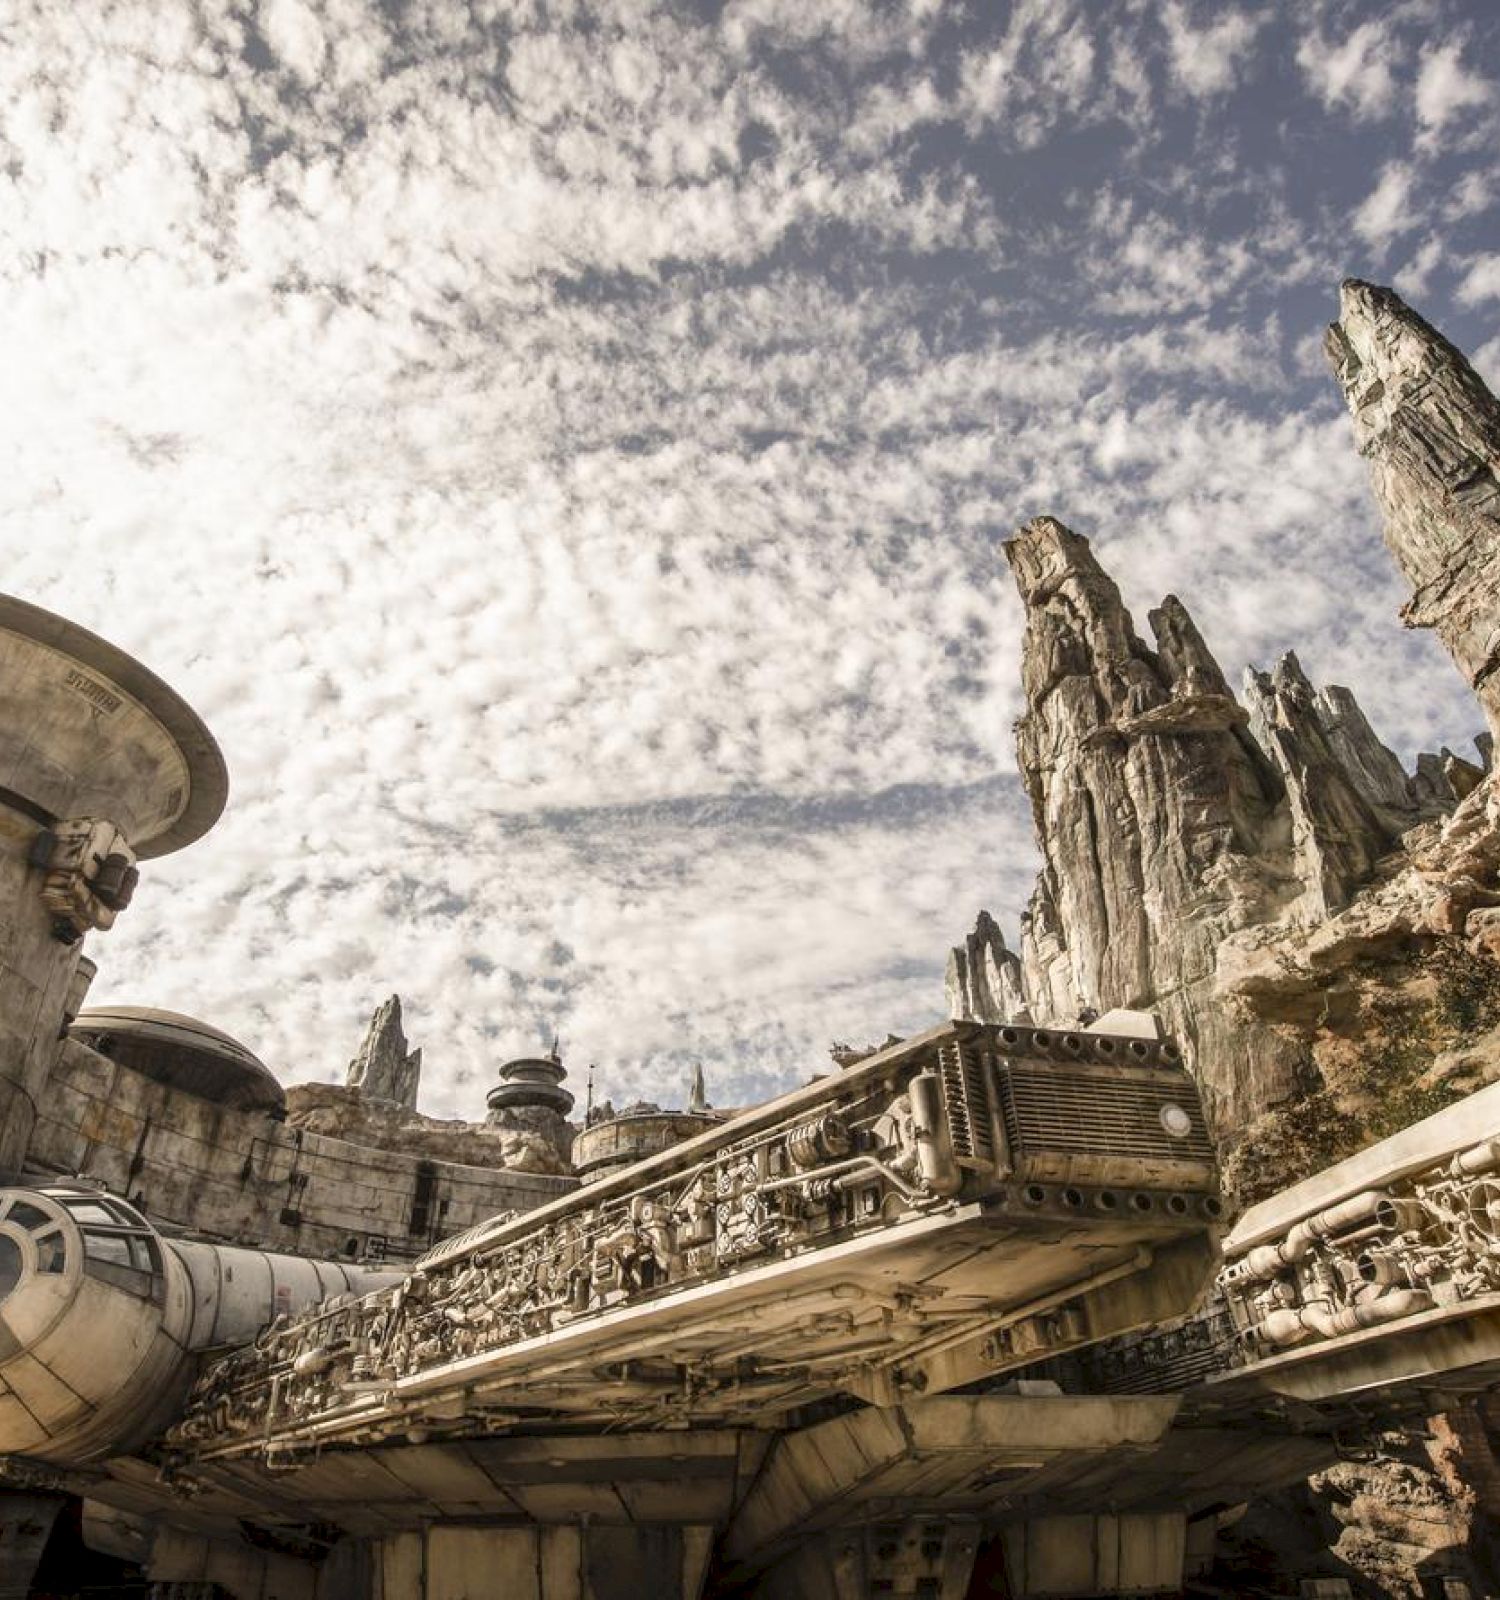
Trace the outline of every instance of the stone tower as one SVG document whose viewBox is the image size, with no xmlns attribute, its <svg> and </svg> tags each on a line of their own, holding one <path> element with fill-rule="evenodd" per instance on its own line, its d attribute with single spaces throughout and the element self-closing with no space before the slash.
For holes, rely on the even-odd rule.
<svg viewBox="0 0 1500 1600">
<path fill-rule="evenodd" d="M 79 1007 L 91 964 L 80 953 L 84 934 L 109 928 L 131 900 L 139 859 L 164 855 L 198 839 L 216 822 L 227 797 L 227 775 L 219 750 L 201 721 L 175 693 L 134 659 L 75 624 L 14 598 L 0 597 L 0 681 L 5 699 L 0 721 L 0 899 L 6 936 L 0 940 L 0 1180 L 12 1180 L 20 1172 L 63 1031 Z"/>
<path fill-rule="evenodd" d="M 567 1120 L 576 1098 L 562 1085 L 566 1073 L 555 1038 L 547 1055 L 512 1059 L 500 1068 L 500 1082 L 487 1093 L 488 1123 L 532 1136 L 539 1139 L 566 1160 L 573 1146 L 574 1130 Z"/>
</svg>

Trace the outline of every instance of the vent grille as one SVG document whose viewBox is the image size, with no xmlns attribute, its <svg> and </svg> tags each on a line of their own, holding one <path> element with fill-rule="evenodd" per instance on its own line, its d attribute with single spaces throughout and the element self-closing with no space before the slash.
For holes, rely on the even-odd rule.
<svg viewBox="0 0 1500 1600">
<path fill-rule="evenodd" d="M 1113 1163 L 1134 1161 L 1155 1164 L 1214 1166 L 1214 1153 L 1194 1086 L 1184 1073 L 1122 1074 L 1119 1070 L 1067 1067 L 1060 1064 L 1007 1061 L 1000 1064 L 999 1079 L 1005 1130 L 1017 1163 L 1032 1157 L 1100 1158 Z M 1186 1110 L 1192 1123 L 1185 1137 L 1173 1138 L 1163 1126 L 1161 1112 L 1169 1104 Z"/>
<path fill-rule="evenodd" d="M 986 1052 L 981 1052 L 953 1038 L 939 1048 L 939 1075 L 954 1155 L 961 1164 L 993 1166 L 995 1159 L 992 1105 L 989 1084 L 993 1069 L 993 1058 Z"/>
</svg>

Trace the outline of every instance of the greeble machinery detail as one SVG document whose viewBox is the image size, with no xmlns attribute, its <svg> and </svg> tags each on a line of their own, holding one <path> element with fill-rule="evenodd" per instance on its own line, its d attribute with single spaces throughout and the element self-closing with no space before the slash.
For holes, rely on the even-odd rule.
<svg viewBox="0 0 1500 1600">
<path fill-rule="evenodd" d="M 252 1452 L 288 1466 L 324 1444 L 495 1432 L 547 1421 L 657 1429 L 716 1420 L 761 1425 L 840 1392 L 878 1403 L 951 1388 L 1134 1325 L 1146 1312 L 1123 1288 L 1151 1266 L 1174 1282 L 1184 1310 L 1212 1270 L 1220 1209 L 1213 1153 L 1196 1090 L 1174 1047 L 1126 1013 L 1131 1032 L 1050 1029 L 951 1023 L 895 1045 L 533 1213 L 499 1217 L 437 1246 L 400 1283 L 277 1320 L 255 1343 L 207 1368 L 169 1445 L 176 1465 Z"/>
</svg>

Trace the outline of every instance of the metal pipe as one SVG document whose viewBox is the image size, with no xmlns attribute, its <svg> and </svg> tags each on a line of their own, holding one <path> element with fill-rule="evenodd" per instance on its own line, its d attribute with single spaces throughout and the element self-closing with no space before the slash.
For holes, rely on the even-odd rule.
<svg viewBox="0 0 1500 1600">
<path fill-rule="evenodd" d="M 1403 1215 L 1399 1203 L 1385 1191 L 1369 1190 L 1360 1193 L 1310 1216 L 1293 1226 L 1280 1242 L 1256 1247 L 1245 1256 L 1235 1276 L 1241 1280 L 1263 1281 L 1276 1276 L 1306 1256 L 1315 1242 L 1346 1233 L 1362 1224 L 1381 1232 L 1393 1231 Z M 1382 1218 L 1382 1207 L 1396 1208 L 1388 1224 Z"/>
<path fill-rule="evenodd" d="M 1500 1139 L 1489 1139 L 1473 1146 L 1455 1156 L 1450 1166 L 1452 1176 L 1473 1176 L 1488 1173 L 1500 1168 Z"/>
<path fill-rule="evenodd" d="M 1257 1336 L 1274 1345 L 1293 1344 L 1309 1333 L 1323 1339 L 1333 1339 L 1362 1329 L 1385 1324 L 1430 1309 L 1434 1302 L 1428 1292 L 1412 1289 L 1395 1289 L 1362 1303 L 1335 1310 L 1328 1301 L 1322 1301 L 1298 1308 L 1284 1308 L 1271 1313 L 1253 1329 Z"/>
<path fill-rule="evenodd" d="M 758 1185 L 759 1192 L 769 1192 L 801 1184 L 833 1178 L 842 1174 L 873 1171 L 891 1183 L 905 1199 L 914 1204 L 929 1201 L 931 1197 L 907 1183 L 887 1164 L 868 1154 L 861 1154 L 830 1165 L 777 1178 Z"/>
</svg>

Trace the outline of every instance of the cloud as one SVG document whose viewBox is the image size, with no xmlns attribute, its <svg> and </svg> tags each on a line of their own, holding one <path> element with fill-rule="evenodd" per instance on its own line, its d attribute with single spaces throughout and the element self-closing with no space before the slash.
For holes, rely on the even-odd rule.
<svg viewBox="0 0 1500 1600">
<path fill-rule="evenodd" d="M 1394 277 L 1394 285 L 1402 295 L 1413 300 L 1427 294 L 1433 275 L 1444 258 L 1443 242 L 1440 236 L 1432 235 L 1425 239 L 1418 250 Z"/>
<path fill-rule="evenodd" d="M 1401 57 L 1388 21 L 1372 20 L 1359 24 L 1339 43 L 1332 42 L 1316 29 L 1306 34 L 1297 47 L 1296 60 L 1309 87 L 1328 108 L 1346 108 L 1359 120 L 1372 120 L 1391 113 L 1396 98 L 1396 82 L 1392 67 Z"/>
<path fill-rule="evenodd" d="M 1375 187 L 1353 212 L 1352 223 L 1355 232 L 1370 244 L 1379 247 L 1387 245 L 1394 239 L 1420 225 L 1421 213 L 1414 201 L 1416 174 L 1410 165 L 1398 161 L 1385 164 Z"/>
<path fill-rule="evenodd" d="M 300 0 L 270 0 L 260 11 L 266 40 L 271 50 L 303 83 L 313 84 L 319 76 L 327 53 L 327 44 L 323 29 L 315 12 Z"/>
<path fill-rule="evenodd" d="M 1479 257 L 1470 263 L 1457 289 L 1458 298 L 1466 304 L 1474 304 L 1500 298 L 1500 253 L 1493 253 Z"/>
<path fill-rule="evenodd" d="M 1493 83 L 1464 63 L 1467 40 L 1462 37 L 1445 45 L 1431 46 L 1423 51 L 1415 91 L 1416 113 L 1425 141 L 1430 147 L 1439 144 L 1451 125 L 1464 119 L 1465 114 L 1494 104 L 1495 95 Z"/>
<path fill-rule="evenodd" d="M 172 1005 L 227 1027 L 291 1079 L 341 1073 L 373 1004 L 396 987 L 429 1066 L 424 1105 L 474 1113 L 501 1060 L 560 1032 L 574 1073 L 597 1061 L 602 1093 L 676 1099 L 697 1055 L 721 1104 L 791 1085 L 822 1065 L 827 1042 L 917 1028 L 938 1013 L 944 954 L 985 904 L 1013 929 L 1035 858 L 1010 756 L 1021 619 L 998 544 L 1015 523 L 1045 510 L 1095 537 L 1138 612 L 1178 591 L 1230 671 L 1295 645 L 1319 677 L 1350 681 L 1403 750 L 1467 735 L 1473 708 L 1437 648 L 1394 623 L 1401 596 L 1329 377 L 1309 352 L 1349 258 L 1351 205 L 1372 251 L 1410 233 L 1404 280 L 1459 343 L 1484 344 L 1488 261 L 1500 253 L 1487 161 L 1455 111 L 1431 152 L 1396 117 L 1360 123 L 1362 67 L 1304 93 L 1298 39 L 1261 7 L 1229 12 L 1021 4 L 1004 12 L 915 5 L 510 8 L 111 3 L 83 30 L 40 3 L 20 9 L 0 66 L 0 548 L 6 587 L 116 639 L 180 689 L 220 737 L 234 778 L 230 811 L 201 845 L 151 866 L 130 914 L 97 945 L 99 997 Z M 1393 73 L 1418 52 L 1410 16 L 1390 14 Z M 1461 67 L 1488 82 L 1497 66 L 1477 29 Z M 1325 10 L 1316 24 L 1344 50 L 1355 34 Z"/>
<path fill-rule="evenodd" d="M 1262 22 L 1248 12 L 1236 9 L 1211 8 L 1212 20 L 1195 27 L 1192 11 L 1179 0 L 1167 0 L 1160 15 L 1167 34 L 1170 64 L 1175 82 L 1191 96 L 1200 99 L 1222 94 L 1235 87 Z"/>
</svg>

